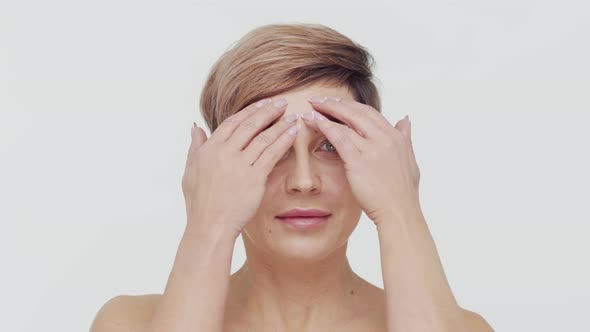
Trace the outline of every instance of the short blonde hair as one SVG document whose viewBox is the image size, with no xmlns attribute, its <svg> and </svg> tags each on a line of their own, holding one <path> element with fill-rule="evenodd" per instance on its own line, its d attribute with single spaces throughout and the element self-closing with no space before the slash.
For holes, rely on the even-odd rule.
<svg viewBox="0 0 590 332">
<path fill-rule="evenodd" d="M 253 29 L 239 40 L 216 61 L 209 74 L 200 96 L 200 111 L 212 134 L 225 119 L 253 102 L 297 88 L 312 84 L 320 81 L 330 86 L 347 86 L 356 101 L 369 105 L 381 113 L 381 103 L 379 93 L 373 81 L 372 69 L 375 62 L 371 54 L 363 47 L 333 29 L 320 24 L 293 23 L 295 24 L 270 24 Z"/>
</svg>

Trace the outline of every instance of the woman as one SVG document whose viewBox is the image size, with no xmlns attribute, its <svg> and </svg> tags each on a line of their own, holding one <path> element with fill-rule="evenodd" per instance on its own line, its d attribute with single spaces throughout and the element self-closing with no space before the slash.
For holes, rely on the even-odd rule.
<svg viewBox="0 0 590 332">
<path fill-rule="evenodd" d="M 182 184 L 186 203 L 187 223 L 167 285 L 163 295 L 117 296 L 100 308 L 91 331 L 465 331 L 493 331 L 481 316 L 458 305 L 450 289 L 419 203 L 419 171 L 411 144 L 410 123 L 407 117 L 393 126 L 382 116 L 378 92 L 372 81 L 373 58 L 364 48 L 332 29 L 314 24 L 272 24 L 255 29 L 247 34 L 214 65 L 201 96 L 201 112 L 212 133 L 208 139 L 203 129 L 194 126 Z M 346 254 L 348 239 L 358 223 L 363 210 L 378 229 L 384 285 L 383 290 L 362 279 L 351 269 Z M 248 258 L 243 266 L 230 276 L 231 260 L 235 241 L 241 233 Z"/>
</svg>

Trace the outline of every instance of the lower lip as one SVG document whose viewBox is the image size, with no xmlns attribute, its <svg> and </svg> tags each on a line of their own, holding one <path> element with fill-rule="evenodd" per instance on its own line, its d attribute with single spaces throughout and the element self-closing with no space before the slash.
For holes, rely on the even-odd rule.
<svg viewBox="0 0 590 332">
<path fill-rule="evenodd" d="M 322 217 L 288 217 L 284 218 L 276 217 L 279 221 L 293 228 L 300 230 L 306 230 L 318 228 L 325 224 L 330 216 L 330 215 Z"/>
</svg>

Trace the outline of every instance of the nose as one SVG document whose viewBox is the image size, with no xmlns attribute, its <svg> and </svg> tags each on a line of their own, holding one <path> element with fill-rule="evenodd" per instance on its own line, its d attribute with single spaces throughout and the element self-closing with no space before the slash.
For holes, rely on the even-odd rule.
<svg viewBox="0 0 590 332">
<path fill-rule="evenodd" d="M 289 170 L 287 170 L 286 191 L 289 193 L 310 193 L 315 194 L 320 192 L 320 181 L 318 176 L 315 172 L 313 167 L 310 164 L 308 155 L 303 157 L 296 157 L 294 161 L 288 166 Z"/>
<path fill-rule="evenodd" d="M 310 134 L 312 130 L 303 123 L 300 123 L 300 127 L 292 147 L 291 152 L 286 161 L 286 191 L 289 193 L 310 193 L 315 194 L 321 192 L 321 180 L 317 172 L 317 168 L 308 151 Z M 302 118 L 297 120 L 303 122 Z"/>
</svg>

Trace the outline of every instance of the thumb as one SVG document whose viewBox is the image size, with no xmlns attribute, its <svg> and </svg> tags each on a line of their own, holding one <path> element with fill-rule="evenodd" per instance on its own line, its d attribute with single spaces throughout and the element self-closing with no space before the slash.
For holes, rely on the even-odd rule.
<svg viewBox="0 0 590 332">
<path fill-rule="evenodd" d="M 194 137 L 193 139 L 196 144 L 196 148 L 198 148 L 204 144 L 207 139 L 207 137 L 206 133 L 202 128 L 197 126 L 195 122 L 193 122 L 193 127 L 191 137 L 195 136 Z"/>
<path fill-rule="evenodd" d="M 193 122 L 193 126 L 191 129 L 191 142 L 189 148 L 189 150 L 187 156 L 187 164 L 189 163 L 188 162 L 191 158 L 191 156 L 199 147 L 203 145 L 203 144 L 207 139 L 206 133 L 205 133 L 203 129 L 197 126 L 195 122 Z"/>
<path fill-rule="evenodd" d="M 411 144 L 412 142 L 412 136 L 411 123 L 407 114 L 406 116 L 407 128 L 408 138 L 410 141 Z"/>
<path fill-rule="evenodd" d="M 411 128 L 409 120 L 409 117 L 406 115 L 404 118 L 396 123 L 395 128 L 399 130 L 403 135 L 405 137 L 411 142 Z"/>
</svg>

